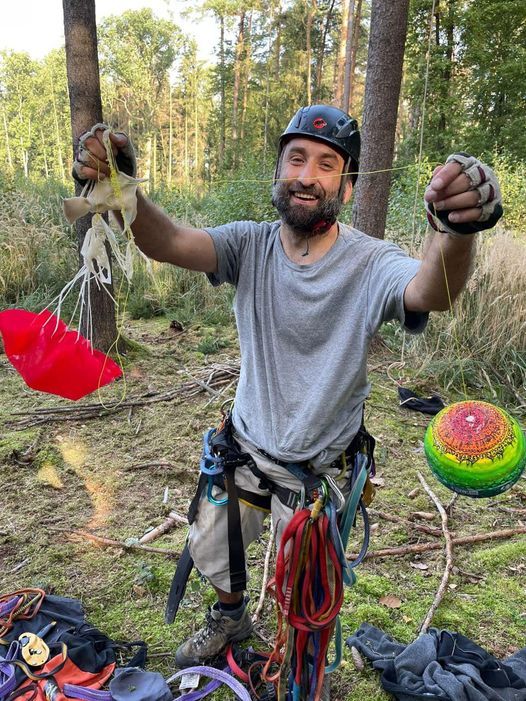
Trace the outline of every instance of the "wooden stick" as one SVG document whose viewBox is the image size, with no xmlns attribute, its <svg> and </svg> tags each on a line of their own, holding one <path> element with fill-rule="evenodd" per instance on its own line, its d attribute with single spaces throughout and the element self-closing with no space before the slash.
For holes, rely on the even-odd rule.
<svg viewBox="0 0 526 701">
<path fill-rule="evenodd" d="M 175 551 L 167 550 L 139 544 L 137 543 L 127 544 L 123 542 L 103 537 L 81 529 L 73 529 L 75 530 L 69 531 L 70 535 L 87 539 L 107 547 L 116 547 L 125 550 L 137 550 L 159 554 L 172 558 L 176 557 L 176 558 L 180 557 L 180 553 Z M 56 530 L 66 530 L 64 529 L 53 529 Z"/>
<path fill-rule="evenodd" d="M 441 549 L 442 543 L 422 543 L 393 548 L 389 548 L 368 552 L 364 559 L 378 559 L 386 557 L 426 552 Z M 455 538 L 452 539 L 452 546 L 468 544 L 508 538 L 515 535 L 526 534 L 526 526 L 513 529 L 509 529 Z M 356 559 L 359 553 L 351 553 L 346 555 L 347 559 L 352 560 Z"/>
<path fill-rule="evenodd" d="M 10 423 L 14 427 L 20 429 L 45 423 L 75 420 L 85 420 L 103 417 L 118 412 L 155 403 L 174 400 L 179 397 L 183 399 L 193 397 L 205 391 L 217 399 L 221 394 L 220 389 L 230 384 L 239 377 L 239 363 L 233 363 L 229 365 L 213 365 L 205 369 L 207 381 L 191 375 L 192 381 L 186 382 L 166 392 L 149 391 L 135 398 L 131 398 L 120 402 L 111 402 L 104 407 L 97 403 L 78 405 L 71 407 L 45 407 L 27 411 L 14 411 L 12 415 L 26 417 Z"/>
<path fill-rule="evenodd" d="M 178 524 L 188 525 L 188 520 L 174 511 L 171 511 L 164 522 L 156 527 L 149 531 L 139 539 L 139 543 L 142 544 L 151 542 L 173 529 Z"/>
<path fill-rule="evenodd" d="M 369 514 L 379 517 L 387 521 L 404 525 L 409 526 L 413 529 L 435 536 L 441 536 L 443 531 L 439 528 L 417 523 L 413 521 L 400 517 L 396 515 L 370 508 L 367 509 Z"/>
<path fill-rule="evenodd" d="M 269 566 L 273 550 L 275 536 L 273 524 L 271 518 L 270 523 L 270 534 L 265 557 L 262 584 L 258 604 L 256 610 L 253 615 L 252 618 L 253 623 L 256 623 L 259 619 L 263 606 L 264 602 L 268 579 Z"/>
<path fill-rule="evenodd" d="M 420 627 L 419 635 L 426 633 L 431 623 L 433 616 L 441 602 L 446 591 L 453 564 L 453 548 L 451 535 L 448 526 L 448 517 L 445 509 L 437 497 L 428 485 L 421 473 L 419 471 L 417 475 L 420 482 L 427 493 L 434 503 L 441 517 L 442 525 L 445 541 L 446 564 L 442 578 L 434 599 L 430 608 Z"/>
<path fill-rule="evenodd" d="M 445 508 L 447 514 L 450 515 L 452 510 L 452 508 L 456 502 L 460 494 L 456 493 L 455 493 Z"/>
</svg>

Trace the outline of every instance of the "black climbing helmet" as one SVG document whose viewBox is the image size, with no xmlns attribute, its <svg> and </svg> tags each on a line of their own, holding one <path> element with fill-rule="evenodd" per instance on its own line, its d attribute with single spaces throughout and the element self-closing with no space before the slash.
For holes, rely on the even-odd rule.
<svg viewBox="0 0 526 701">
<path fill-rule="evenodd" d="M 284 146 L 291 138 L 302 136 L 322 141 L 330 145 L 344 158 L 345 164 L 344 172 L 352 172 L 351 179 L 354 185 L 359 167 L 360 147 L 360 135 L 357 121 L 345 112 L 333 106 L 320 104 L 304 107 L 298 110 L 280 137 L 279 142 L 276 176 Z"/>
</svg>

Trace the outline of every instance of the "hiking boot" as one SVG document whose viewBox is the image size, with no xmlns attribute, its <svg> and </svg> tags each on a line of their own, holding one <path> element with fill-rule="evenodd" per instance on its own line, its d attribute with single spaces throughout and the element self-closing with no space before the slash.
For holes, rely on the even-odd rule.
<svg viewBox="0 0 526 701">
<path fill-rule="evenodd" d="M 236 620 L 221 613 L 217 603 L 207 613 L 205 625 L 178 648 L 175 654 L 176 665 L 180 668 L 201 664 L 206 660 L 214 657 L 222 653 L 228 643 L 244 640 L 251 635 L 253 627 L 248 607 L 246 606 L 240 618 Z"/>
</svg>

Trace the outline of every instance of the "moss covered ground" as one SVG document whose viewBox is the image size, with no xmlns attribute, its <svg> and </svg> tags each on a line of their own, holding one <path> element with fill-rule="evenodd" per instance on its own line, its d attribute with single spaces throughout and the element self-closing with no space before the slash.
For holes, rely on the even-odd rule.
<svg viewBox="0 0 526 701">
<path fill-rule="evenodd" d="M 202 432 L 217 421 L 221 400 L 204 391 L 190 399 L 179 398 L 81 421 L 68 419 L 20 429 L 21 413 L 44 407 L 71 407 L 71 403 L 29 390 L 10 366 L 5 356 L 0 354 L 0 578 L 4 594 L 21 587 L 42 586 L 49 592 L 81 598 L 90 621 L 113 638 L 148 641 L 150 652 L 149 668 L 168 674 L 173 671 L 172 654 L 178 642 L 199 625 L 207 605 L 214 601 L 211 590 L 193 573 L 181 611 L 172 627 L 162 621 L 167 595 L 177 556 L 101 546 L 71 533 L 79 528 L 122 542 L 140 538 L 148 529 L 161 523 L 171 508 L 184 514 L 195 487 Z M 371 550 L 441 539 L 423 533 L 408 524 L 387 521 L 375 512 L 387 512 L 416 522 L 415 511 L 432 514 L 423 524 L 440 527 L 440 518 L 416 477 L 420 470 L 445 505 L 452 495 L 437 483 L 427 469 L 422 447 L 427 417 L 398 408 L 396 379 L 425 393 L 440 391 L 431 378 L 412 385 L 411 368 L 400 365 L 398 356 L 379 343 L 369 359 L 373 389 L 366 410 L 366 424 L 377 439 L 377 491 L 373 505 Z M 526 537 L 522 535 L 507 540 L 457 547 L 451 584 L 433 620 L 434 626 L 462 632 L 501 658 L 526 645 Z M 118 382 L 88 400 L 105 403 L 150 392 L 167 392 L 212 363 L 231 362 L 238 355 L 234 326 L 210 327 L 193 322 L 181 334 L 170 327 L 170 318 L 131 322 L 124 332 L 144 350 L 126 358 L 125 381 Z M 443 549 L 420 554 L 367 560 L 359 567 L 357 584 L 347 592 L 342 613 L 344 638 L 366 620 L 404 642 L 413 640 L 438 588 L 444 565 Z M 451 508 L 450 529 L 460 536 L 516 527 L 526 522 L 526 481 L 522 478 L 509 492 L 486 501 L 459 497 Z M 333 699 L 355 701 L 388 699 L 373 669 L 357 670 L 347 649 L 342 666 L 333 676 Z M 252 600 L 258 600 L 267 534 L 250 552 Z M 273 637 L 273 602 L 266 601 L 254 645 L 266 647 L 260 639 Z M 184 545 L 185 529 L 180 526 L 152 544 L 175 554 Z M 348 550 L 357 550 L 360 538 L 354 536 Z M 216 692 L 215 699 L 228 698 L 227 692 Z"/>
</svg>

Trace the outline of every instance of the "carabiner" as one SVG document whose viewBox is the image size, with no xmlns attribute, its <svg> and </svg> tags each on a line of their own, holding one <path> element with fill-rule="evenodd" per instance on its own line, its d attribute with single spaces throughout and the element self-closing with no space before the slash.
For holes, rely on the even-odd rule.
<svg viewBox="0 0 526 701">
<path fill-rule="evenodd" d="M 214 485 L 212 477 L 209 477 L 208 479 L 207 498 L 210 503 L 216 506 L 220 506 L 224 505 L 228 503 L 228 496 L 222 499 L 217 499 L 213 496 L 212 491 Z"/>
<path fill-rule="evenodd" d="M 324 478 L 329 486 L 332 492 L 336 497 L 338 502 L 338 506 L 336 508 L 337 513 L 341 513 L 345 507 L 346 501 L 345 497 L 343 493 L 332 476 L 328 475 L 324 475 Z"/>
</svg>

